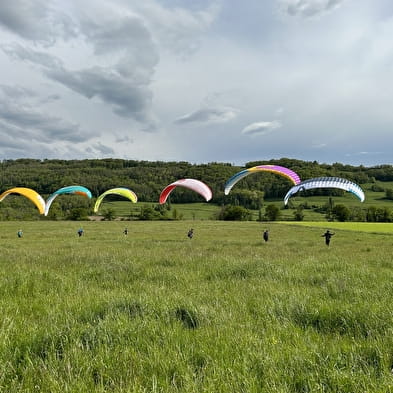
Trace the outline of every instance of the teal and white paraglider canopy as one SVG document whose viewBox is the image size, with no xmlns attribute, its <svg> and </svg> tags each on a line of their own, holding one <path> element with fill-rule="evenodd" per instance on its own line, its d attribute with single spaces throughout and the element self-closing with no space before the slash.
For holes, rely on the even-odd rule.
<svg viewBox="0 0 393 393">
<path fill-rule="evenodd" d="M 300 191 L 312 189 L 325 188 L 336 188 L 344 190 L 352 193 L 359 198 L 362 203 L 365 199 L 365 195 L 363 191 L 360 186 L 353 182 L 349 180 L 337 177 L 319 177 L 306 180 L 292 187 L 287 193 L 284 198 L 284 204 L 286 205 L 290 197 Z"/>
</svg>

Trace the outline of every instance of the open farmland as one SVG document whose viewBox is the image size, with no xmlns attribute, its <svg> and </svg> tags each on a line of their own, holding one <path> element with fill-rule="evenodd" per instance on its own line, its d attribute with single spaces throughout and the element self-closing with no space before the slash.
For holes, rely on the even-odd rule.
<svg viewBox="0 0 393 393">
<path fill-rule="evenodd" d="M 0 392 L 336 392 L 393 392 L 393 319 L 391 301 L 393 294 L 393 265 L 391 254 L 393 239 L 390 234 L 352 231 L 337 229 L 329 249 L 321 238 L 324 228 L 253 222 L 219 222 L 205 221 L 139 222 L 83 222 L 85 236 L 77 238 L 79 222 L 2 222 L 0 268 L 0 301 L 2 313 L 0 319 Z M 261 235 L 264 228 L 270 229 L 270 241 L 263 244 Z M 187 239 L 186 232 L 192 226 L 196 232 L 193 240 Z M 24 237 L 18 240 L 16 233 L 22 227 Z M 130 231 L 127 237 L 122 232 L 126 225 Z"/>
</svg>

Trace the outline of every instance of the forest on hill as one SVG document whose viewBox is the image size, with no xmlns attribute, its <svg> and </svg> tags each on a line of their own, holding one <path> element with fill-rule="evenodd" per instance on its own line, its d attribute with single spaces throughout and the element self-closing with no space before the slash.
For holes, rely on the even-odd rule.
<svg viewBox="0 0 393 393">
<path fill-rule="evenodd" d="M 183 162 L 144 161 L 117 159 L 51 160 L 47 159 L 41 160 L 27 159 L 5 160 L 1 161 L 1 192 L 14 187 L 25 187 L 34 189 L 45 199 L 55 191 L 62 187 L 72 185 L 81 185 L 90 189 L 94 198 L 113 187 L 125 187 L 134 191 L 138 197 L 138 201 L 157 203 L 160 194 L 165 186 L 181 178 L 193 178 L 203 181 L 212 189 L 213 197 L 210 203 L 218 205 L 234 205 L 256 210 L 261 208 L 264 201 L 283 198 L 291 185 L 286 178 L 265 172 L 244 178 L 233 188 L 229 195 L 224 196 L 224 186 L 227 180 L 236 173 L 246 168 L 264 164 L 279 165 L 292 169 L 304 180 L 315 177 L 328 176 L 342 177 L 361 185 L 365 185 L 373 191 L 386 191 L 387 198 L 393 195 L 393 191 L 382 185 L 393 181 L 393 165 L 383 165 L 372 167 L 345 165 L 340 163 L 328 164 L 286 158 L 249 162 L 243 167 L 230 164 L 214 162 L 203 164 L 195 164 Z M 201 202 L 201 196 L 184 188 L 178 188 L 170 197 L 170 203 L 190 203 Z M 12 215 L 11 209 L 21 209 L 20 201 L 15 200 L 12 205 L 0 206 L 0 219 L 6 219 Z M 317 190 L 308 194 L 335 196 L 343 195 L 342 190 Z M 60 210 L 65 208 L 60 205 L 66 203 L 68 210 L 75 207 L 73 198 L 66 198 L 58 203 Z M 85 200 L 82 207 L 87 208 Z"/>
</svg>

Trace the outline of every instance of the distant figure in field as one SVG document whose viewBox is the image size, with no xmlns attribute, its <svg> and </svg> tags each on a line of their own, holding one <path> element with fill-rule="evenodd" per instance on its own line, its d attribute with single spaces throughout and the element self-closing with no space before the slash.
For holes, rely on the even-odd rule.
<svg viewBox="0 0 393 393">
<path fill-rule="evenodd" d="M 187 235 L 189 239 L 192 239 L 194 234 L 194 231 L 192 227 L 188 232 Z"/>
<path fill-rule="evenodd" d="M 83 228 L 79 228 L 77 232 L 79 237 L 83 236 L 84 235 L 84 231 Z"/>
<path fill-rule="evenodd" d="M 18 238 L 21 238 L 23 236 L 23 232 L 22 229 L 19 229 L 17 233 Z"/>
<path fill-rule="evenodd" d="M 263 234 L 263 238 L 266 243 L 269 239 L 269 232 L 266 228 L 266 230 L 264 230 Z"/>
<path fill-rule="evenodd" d="M 125 228 L 123 232 L 126 237 L 128 234 L 128 228 Z"/>
<path fill-rule="evenodd" d="M 330 244 L 331 237 L 335 234 L 333 233 L 328 230 L 320 237 L 325 237 L 325 243 L 328 247 Z"/>
</svg>

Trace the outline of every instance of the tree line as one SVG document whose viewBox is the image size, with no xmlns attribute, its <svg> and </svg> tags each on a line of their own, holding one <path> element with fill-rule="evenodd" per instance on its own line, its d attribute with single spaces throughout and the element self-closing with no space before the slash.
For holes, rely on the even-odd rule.
<svg viewBox="0 0 393 393">
<path fill-rule="evenodd" d="M 0 161 L 0 176 L 1 192 L 13 187 L 26 187 L 34 189 L 45 199 L 59 188 L 71 185 L 82 185 L 90 189 L 94 197 L 98 197 L 102 192 L 115 187 L 127 187 L 135 192 L 140 202 L 157 202 L 162 189 L 167 185 L 181 178 L 193 178 L 203 181 L 212 189 L 213 199 L 209 202 L 221 206 L 241 206 L 247 209 L 259 210 L 267 200 L 283 198 L 291 185 L 286 178 L 265 172 L 248 176 L 237 183 L 228 196 L 224 195 L 224 186 L 227 180 L 236 173 L 246 168 L 264 164 L 279 165 L 292 169 L 304 180 L 315 177 L 328 176 L 344 177 L 361 185 L 370 183 L 372 191 L 384 191 L 387 199 L 393 199 L 393 190 L 381 186 L 379 182 L 393 181 L 393 165 L 382 165 L 371 167 L 346 165 L 339 163 L 328 164 L 287 158 L 247 162 L 244 167 L 226 163 L 213 162 L 204 164 L 194 164 L 182 161 L 176 162 L 129 160 L 109 158 L 105 159 L 66 160 L 50 159 L 25 159 L 7 160 Z M 201 197 L 192 191 L 180 187 L 170 195 L 170 203 L 186 203 L 201 202 Z M 308 195 L 343 195 L 342 190 L 318 190 L 308 191 Z M 62 210 L 73 211 L 77 208 L 72 198 L 64 198 Z M 7 213 L 0 204 L 2 218 L 7 220 Z M 15 200 L 16 208 L 20 209 L 20 202 Z M 10 217 L 12 207 L 7 206 Z"/>
</svg>

